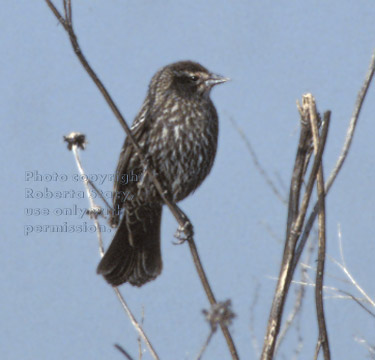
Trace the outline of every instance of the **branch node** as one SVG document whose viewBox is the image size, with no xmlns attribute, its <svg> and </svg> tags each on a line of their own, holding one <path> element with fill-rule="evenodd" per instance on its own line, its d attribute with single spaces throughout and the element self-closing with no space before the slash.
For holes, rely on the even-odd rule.
<svg viewBox="0 0 375 360">
<path fill-rule="evenodd" d="M 231 300 L 229 299 L 225 301 L 213 304 L 209 310 L 202 310 L 202 312 L 205 316 L 207 322 L 210 324 L 212 332 L 216 332 L 218 324 L 228 326 L 230 326 L 232 322 L 236 315 L 231 308 Z"/>
</svg>

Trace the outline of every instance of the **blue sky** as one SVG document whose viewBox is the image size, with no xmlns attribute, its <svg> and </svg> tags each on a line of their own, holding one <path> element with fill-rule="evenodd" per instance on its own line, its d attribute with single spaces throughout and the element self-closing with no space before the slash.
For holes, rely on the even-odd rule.
<svg viewBox="0 0 375 360">
<path fill-rule="evenodd" d="M 332 168 L 341 149 L 358 90 L 362 84 L 375 44 L 375 8 L 371 1 L 212 1 L 93 1 L 73 1 L 74 24 L 81 46 L 91 65 L 107 87 L 128 122 L 132 121 L 142 103 L 151 77 L 162 66 L 184 58 L 198 61 L 214 72 L 230 77 L 232 81 L 213 90 L 212 97 L 220 117 L 219 147 L 213 171 L 198 191 L 180 204 L 195 226 L 195 239 L 218 301 L 231 298 L 237 316 L 231 328 L 241 358 L 257 358 L 250 340 L 250 306 L 259 283 L 258 303 L 255 308 L 255 335 L 260 345 L 264 334 L 281 256 L 287 208 L 277 199 L 258 172 L 231 119 L 241 127 L 256 151 L 260 162 L 286 197 L 299 134 L 299 118 L 295 103 L 303 93 L 313 92 L 320 111 L 332 110 L 332 119 L 324 161 L 326 177 Z M 3 219 L 1 229 L 1 256 L 0 345 L 5 359 L 85 359 L 122 358 L 112 344 L 120 342 L 133 356 L 137 356 L 136 334 L 112 291 L 95 271 L 99 259 L 96 235 L 91 233 L 25 233 L 25 226 L 91 223 L 88 218 L 53 215 L 60 209 L 89 206 L 85 199 L 27 199 L 25 189 L 39 191 L 84 190 L 81 183 L 70 180 L 77 170 L 71 153 L 67 151 L 61 137 L 74 130 L 87 134 L 88 147 L 81 155 L 86 172 L 93 174 L 113 174 L 125 134 L 73 53 L 67 36 L 44 2 L 40 1 L 4 1 L 0 15 L 1 41 L 0 119 L 3 136 L 1 147 L 3 170 L 1 192 Z M 144 326 L 162 359 L 194 359 L 209 330 L 201 311 L 209 306 L 194 269 L 187 245 L 173 246 L 176 221 L 165 209 L 162 228 L 163 273 L 157 280 L 139 289 L 124 285 L 122 291 L 138 319 L 145 312 Z M 373 231 L 375 208 L 374 135 L 375 91 L 373 85 L 366 99 L 348 159 L 327 199 L 328 253 L 338 260 L 338 223 L 341 227 L 343 245 L 347 266 L 360 284 L 374 299 L 375 246 Z M 370 316 L 351 301 L 328 297 L 325 302 L 333 358 L 348 359 L 366 358 L 366 349 L 353 340 L 356 335 L 372 341 L 375 326 Z M 317 336 L 313 290 L 308 288 L 300 324 L 304 345 L 300 358 L 312 358 Z M 205 359 L 229 358 L 222 334 L 216 333 L 206 354 Z M 355 292 L 352 287 L 342 282 L 344 275 L 328 260 L 326 284 Z M 66 174 L 69 181 L 26 181 L 26 171 L 36 171 L 40 174 Z M 279 354 L 289 357 L 296 344 L 296 331 L 292 330 Z M 27 216 L 24 209 L 48 208 L 52 215 Z M 111 191 L 112 183 L 105 182 L 102 189 Z M 108 245 L 112 234 L 103 235 Z M 294 303 L 290 295 L 288 309 Z"/>
</svg>

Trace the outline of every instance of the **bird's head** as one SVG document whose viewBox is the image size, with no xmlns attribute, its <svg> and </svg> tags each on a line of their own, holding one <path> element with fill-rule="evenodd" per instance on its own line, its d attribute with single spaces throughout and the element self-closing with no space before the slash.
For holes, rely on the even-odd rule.
<svg viewBox="0 0 375 360">
<path fill-rule="evenodd" d="M 170 79 L 170 85 L 172 89 L 176 90 L 184 95 L 188 95 L 192 96 L 197 95 L 204 96 L 208 96 L 213 86 L 223 83 L 230 79 L 210 72 L 206 68 L 196 62 L 188 61 L 181 61 L 169 65 L 163 69 L 165 71 Z"/>
</svg>

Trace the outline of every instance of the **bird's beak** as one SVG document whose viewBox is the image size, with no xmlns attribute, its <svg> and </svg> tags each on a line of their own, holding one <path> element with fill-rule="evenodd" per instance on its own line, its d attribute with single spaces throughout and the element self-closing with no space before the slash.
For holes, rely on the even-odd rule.
<svg viewBox="0 0 375 360">
<path fill-rule="evenodd" d="M 205 81 L 205 85 L 209 87 L 213 87 L 215 85 L 220 84 L 226 82 L 230 80 L 230 78 L 228 78 L 215 74 L 210 74 L 210 77 Z"/>
</svg>

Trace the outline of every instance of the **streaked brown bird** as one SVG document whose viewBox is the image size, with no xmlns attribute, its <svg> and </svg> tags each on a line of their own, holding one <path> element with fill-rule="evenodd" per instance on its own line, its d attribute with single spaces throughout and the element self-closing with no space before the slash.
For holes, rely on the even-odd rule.
<svg viewBox="0 0 375 360">
<path fill-rule="evenodd" d="M 140 111 L 136 117 L 131 128 L 132 133 L 156 172 L 158 179 L 172 201 L 177 202 L 185 198 L 199 186 L 209 173 L 212 167 L 217 149 L 218 127 L 218 118 L 216 110 L 209 96 L 213 86 L 225 82 L 230 79 L 211 73 L 200 64 L 190 61 L 181 61 L 166 66 L 158 71 L 151 80 L 147 96 Z M 98 266 L 97 273 L 102 274 L 108 283 L 114 286 L 127 282 L 136 286 L 141 286 L 159 275 L 162 269 L 160 242 L 160 227 L 163 202 L 149 176 L 143 167 L 130 139 L 126 138 L 117 166 L 113 202 L 115 210 L 124 210 L 119 226 L 110 246 Z M 130 174 L 141 174 L 139 181 L 126 184 L 120 177 Z M 119 221 L 119 214 L 112 218 L 112 224 L 117 225 Z M 121 196 L 126 191 L 134 195 L 132 199 Z"/>
</svg>

